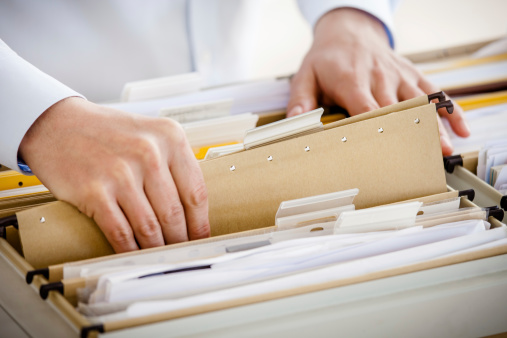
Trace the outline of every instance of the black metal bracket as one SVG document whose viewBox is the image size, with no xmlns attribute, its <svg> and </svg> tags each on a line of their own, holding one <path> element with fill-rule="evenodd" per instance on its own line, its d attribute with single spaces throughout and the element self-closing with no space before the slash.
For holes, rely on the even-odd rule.
<svg viewBox="0 0 507 338">
<path fill-rule="evenodd" d="M 6 237 L 6 232 L 5 228 L 9 226 L 14 226 L 17 230 L 18 228 L 18 223 L 17 216 L 15 215 L 10 215 L 12 216 L 8 216 L 1 218 L 0 219 L 0 237 L 1 237 L 5 239 Z"/>
<path fill-rule="evenodd" d="M 488 212 L 488 218 L 491 217 L 493 217 L 500 221 L 502 221 L 504 217 L 504 210 L 500 208 L 497 206 L 494 206 L 485 208 Z"/>
<path fill-rule="evenodd" d="M 437 110 L 441 108 L 446 108 L 448 114 L 452 114 L 454 110 L 454 107 L 452 101 L 448 100 L 447 101 L 439 102 L 435 104 Z"/>
<path fill-rule="evenodd" d="M 466 196 L 469 201 L 473 201 L 475 197 L 475 193 L 474 189 L 466 189 L 468 190 L 463 190 L 459 191 L 458 195 L 459 197 Z"/>
<path fill-rule="evenodd" d="M 45 300 L 48 296 L 50 291 L 57 291 L 61 294 L 63 295 L 64 291 L 64 286 L 62 282 L 53 282 L 55 283 L 50 283 L 42 285 L 41 286 L 39 291 L 41 298 Z"/>
<path fill-rule="evenodd" d="M 435 99 L 438 99 L 438 102 L 441 102 L 446 101 L 446 97 L 444 92 L 443 91 L 439 91 L 441 92 L 438 92 L 431 94 L 428 95 L 428 102 L 430 102 Z"/>
<path fill-rule="evenodd" d="M 463 166 L 463 160 L 461 156 L 462 155 L 453 155 L 451 156 L 447 156 L 443 158 L 445 171 L 446 170 L 449 173 L 453 173 L 454 169 L 456 165 Z"/>
<path fill-rule="evenodd" d="M 502 197 L 500 201 L 500 207 L 505 210 L 507 210 L 507 195 L 506 195 L 502 196 Z"/>
<path fill-rule="evenodd" d="M 32 270 L 27 272 L 26 279 L 27 284 L 31 284 L 32 283 L 35 276 L 37 275 L 41 275 L 47 279 L 49 279 L 49 268 L 42 268 L 40 269 Z"/>
<path fill-rule="evenodd" d="M 100 333 L 104 333 L 105 332 L 103 324 L 97 324 L 89 326 L 88 326 L 81 328 L 80 338 L 87 338 L 89 333 L 93 331 L 96 331 Z"/>
</svg>

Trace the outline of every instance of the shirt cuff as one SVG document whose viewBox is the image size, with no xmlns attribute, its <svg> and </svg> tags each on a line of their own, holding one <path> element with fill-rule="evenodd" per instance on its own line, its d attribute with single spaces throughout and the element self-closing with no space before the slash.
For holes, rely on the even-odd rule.
<svg viewBox="0 0 507 338">
<path fill-rule="evenodd" d="M 347 7 L 350 8 L 354 8 L 365 12 L 373 16 L 383 24 L 385 30 L 391 47 L 394 48 L 394 40 L 392 32 L 393 23 L 392 12 L 393 14 L 395 4 L 391 1 L 387 0 L 350 0 L 346 1 L 340 0 L 298 0 L 299 7 L 303 15 L 312 27 L 313 29 L 321 17 L 328 12 L 334 9 Z"/>
<path fill-rule="evenodd" d="M 64 99 L 73 96 L 84 97 L 38 69 L 14 53 L 4 42 L 0 39 L 0 89 L 0 109 L 2 116 L 0 126 L 0 163 L 12 169 L 25 174 L 30 174 L 29 168 L 18 164 L 18 149 L 25 134 L 38 117 L 51 106 Z"/>
</svg>

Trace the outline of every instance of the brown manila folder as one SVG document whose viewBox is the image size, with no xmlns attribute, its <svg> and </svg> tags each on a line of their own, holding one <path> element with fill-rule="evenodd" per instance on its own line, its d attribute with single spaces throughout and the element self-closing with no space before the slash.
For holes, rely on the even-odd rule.
<svg viewBox="0 0 507 338">
<path fill-rule="evenodd" d="M 272 226 L 278 206 L 283 201 L 355 188 L 360 189 L 355 201 L 356 208 L 360 209 L 445 192 L 446 184 L 440 145 L 436 111 L 441 103 L 428 103 L 432 96 L 422 96 L 413 99 L 329 124 L 315 132 L 265 145 L 209 160 L 200 163 L 208 190 L 210 223 L 212 236 L 220 235 Z M 21 241 L 25 258 L 35 269 L 61 263 L 112 254 L 113 250 L 95 223 L 73 207 L 63 202 L 55 202 L 17 213 Z"/>
</svg>

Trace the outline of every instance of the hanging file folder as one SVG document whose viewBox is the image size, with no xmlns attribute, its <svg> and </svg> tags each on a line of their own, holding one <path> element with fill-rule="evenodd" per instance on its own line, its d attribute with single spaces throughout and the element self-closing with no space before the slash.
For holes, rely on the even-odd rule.
<svg viewBox="0 0 507 338">
<path fill-rule="evenodd" d="M 208 190 L 209 202 L 209 216 L 212 236 L 221 235 L 273 226 L 278 206 L 285 201 L 350 189 L 359 188 L 354 205 L 359 209 L 445 192 L 447 188 L 442 161 L 436 112 L 438 108 L 452 110 L 441 94 L 424 96 L 326 125 L 323 130 L 302 136 L 277 142 L 247 150 L 200 162 Z M 20 212 L 18 216 L 25 219 L 20 229 L 21 242 L 28 261 L 37 268 L 49 265 L 112 253 L 111 248 L 94 222 L 63 201 L 36 209 Z M 443 102 L 428 103 L 434 97 Z"/>
</svg>

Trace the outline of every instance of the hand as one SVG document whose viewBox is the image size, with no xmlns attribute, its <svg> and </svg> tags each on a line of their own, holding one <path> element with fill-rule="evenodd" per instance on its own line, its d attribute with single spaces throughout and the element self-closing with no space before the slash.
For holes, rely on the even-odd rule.
<svg viewBox="0 0 507 338">
<path fill-rule="evenodd" d="M 421 73 L 406 59 L 398 55 L 391 49 L 383 26 L 377 19 L 362 11 L 350 8 L 342 8 L 328 12 L 316 23 L 313 45 L 303 61 L 300 69 L 291 81 L 291 94 L 287 110 L 290 117 L 316 108 L 318 100 L 326 105 L 336 104 L 346 109 L 352 116 L 415 97 L 440 91 L 436 87 L 427 81 Z M 439 109 L 440 116 L 447 118 L 456 135 L 467 137 L 470 133 L 461 108 L 455 104 L 454 114 L 450 115 L 443 109 Z M 448 135 L 439 120 L 440 139 L 444 156 L 452 154 L 452 146 Z"/>
<path fill-rule="evenodd" d="M 52 106 L 39 117 L 26 134 L 20 146 L 20 155 L 46 187 L 59 199 L 75 205 L 79 210 L 95 220 L 116 252 L 122 252 L 145 248 L 194 239 L 208 237 L 210 232 L 208 216 L 207 193 L 202 173 L 187 141 L 184 132 L 178 123 L 166 118 L 147 118 L 99 106 L 80 98 L 73 97 L 61 101 Z"/>
</svg>

